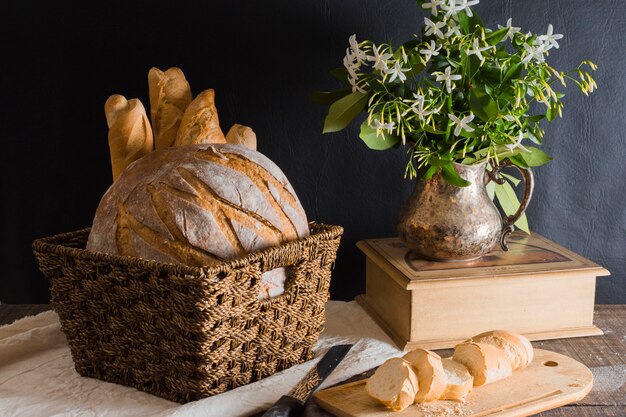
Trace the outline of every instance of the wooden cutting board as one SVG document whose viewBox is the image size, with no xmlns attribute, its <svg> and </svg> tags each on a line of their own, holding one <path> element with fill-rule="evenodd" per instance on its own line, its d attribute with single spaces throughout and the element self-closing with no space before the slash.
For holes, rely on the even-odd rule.
<svg viewBox="0 0 626 417">
<path fill-rule="evenodd" d="M 535 349 L 535 358 L 527 368 L 516 372 L 509 378 L 475 388 L 464 403 L 442 400 L 422 405 L 413 405 L 400 412 L 391 411 L 373 399 L 366 393 L 364 380 L 327 389 L 315 394 L 316 402 L 324 409 L 340 417 L 450 417 L 454 416 L 471 417 L 487 416 L 510 417 L 526 416 L 581 400 L 591 389 L 594 380 L 591 371 L 584 365 L 566 356 L 550 351 Z"/>
</svg>

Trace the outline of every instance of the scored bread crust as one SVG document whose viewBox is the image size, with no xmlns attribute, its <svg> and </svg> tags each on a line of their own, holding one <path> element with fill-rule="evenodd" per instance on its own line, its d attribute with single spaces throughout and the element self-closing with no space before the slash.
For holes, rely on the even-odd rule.
<svg viewBox="0 0 626 417">
<path fill-rule="evenodd" d="M 447 400 L 464 401 L 468 394 L 470 394 L 473 388 L 473 378 L 466 367 L 462 364 L 455 361 L 451 358 L 442 359 L 442 365 L 447 377 L 447 385 L 444 391 L 440 397 L 441 400 Z"/>
<path fill-rule="evenodd" d="M 440 398 L 447 386 L 447 376 L 443 367 L 441 357 L 436 353 L 423 349 L 416 349 L 404 355 L 403 359 L 409 362 L 416 369 L 419 382 L 419 389 L 415 396 L 415 402 L 418 403 L 434 401 Z"/>
<path fill-rule="evenodd" d="M 527 338 L 520 334 L 502 330 L 492 330 L 472 337 L 469 341 L 491 344 L 501 349 L 509 357 L 513 370 L 522 369 L 526 367 L 532 362 L 534 355 L 534 351 L 530 342 Z"/>
<path fill-rule="evenodd" d="M 490 344 L 471 342 L 466 342 L 456 345 L 452 359 L 466 366 L 474 379 L 474 386 L 479 386 L 505 378 L 512 374 L 512 369 L 510 361 L 506 354 L 498 348 Z"/>
<path fill-rule="evenodd" d="M 418 378 L 410 363 L 400 358 L 392 358 L 383 363 L 366 382 L 366 390 L 370 396 L 374 398 L 389 408 L 394 411 L 401 411 L 413 404 L 416 392 L 419 390 L 419 383 Z M 390 379 L 395 382 L 393 385 L 389 386 Z"/>
</svg>

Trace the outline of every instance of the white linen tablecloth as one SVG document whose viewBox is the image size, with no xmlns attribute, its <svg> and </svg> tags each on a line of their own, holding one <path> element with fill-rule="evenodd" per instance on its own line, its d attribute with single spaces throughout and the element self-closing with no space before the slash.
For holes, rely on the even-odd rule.
<svg viewBox="0 0 626 417">
<path fill-rule="evenodd" d="M 355 302 L 328 301 L 326 310 L 327 316 L 325 328 L 316 346 L 316 359 L 290 368 L 265 379 L 218 395 L 182 405 L 128 387 L 79 376 L 74 369 L 68 345 L 62 332 L 57 314 L 52 311 L 21 319 L 9 325 L 0 327 L 0 417 L 176 417 L 245 416 L 256 413 L 268 408 L 281 396 L 289 392 L 327 349 L 336 344 L 351 343 L 356 344 L 323 385 L 328 386 L 375 367 L 389 358 L 403 355 L 390 339 Z"/>
</svg>

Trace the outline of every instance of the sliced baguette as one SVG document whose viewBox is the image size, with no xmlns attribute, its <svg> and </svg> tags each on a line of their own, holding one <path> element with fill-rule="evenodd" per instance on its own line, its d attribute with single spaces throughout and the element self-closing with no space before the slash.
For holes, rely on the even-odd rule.
<svg viewBox="0 0 626 417">
<path fill-rule="evenodd" d="M 443 368 L 446 374 L 447 381 L 447 385 L 440 399 L 447 400 L 464 401 L 466 397 L 473 390 L 473 378 L 466 367 L 450 358 L 446 358 L 442 360 Z"/>
<path fill-rule="evenodd" d="M 510 359 L 513 370 L 523 369 L 532 362 L 534 355 L 533 347 L 528 339 L 522 335 L 502 330 L 494 330 L 488 332 L 482 333 L 473 337 L 467 341 L 491 344 L 502 350 Z"/>
<path fill-rule="evenodd" d="M 419 383 L 419 389 L 415 396 L 415 402 L 420 403 L 433 401 L 439 399 L 445 390 L 447 385 L 447 377 L 443 367 L 441 357 L 436 353 L 423 349 L 416 349 L 404 355 L 403 359 L 409 362 L 416 370 Z"/>
<path fill-rule="evenodd" d="M 510 360 L 503 351 L 491 344 L 470 342 L 466 342 L 456 345 L 452 359 L 466 366 L 474 379 L 474 386 L 479 386 L 505 378 L 512 374 L 512 368 Z"/>
<path fill-rule="evenodd" d="M 392 410 L 397 411 L 403 410 L 414 402 L 415 396 L 419 389 L 419 385 L 418 378 L 410 363 L 400 358 L 392 358 L 383 363 L 366 382 L 366 389 L 368 394 Z"/>
</svg>

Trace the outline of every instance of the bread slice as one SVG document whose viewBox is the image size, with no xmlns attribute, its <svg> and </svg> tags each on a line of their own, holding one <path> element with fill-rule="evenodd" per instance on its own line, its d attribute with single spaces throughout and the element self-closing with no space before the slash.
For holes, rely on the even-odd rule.
<svg viewBox="0 0 626 417">
<path fill-rule="evenodd" d="M 510 360 L 503 351 L 493 345 L 484 343 L 466 342 L 456 345 L 452 359 L 466 366 L 474 379 L 474 386 L 479 386 L 505 378 L 512 374 L 512 369 Z"/>
<path fill-rule="evenodd" d="M 414 402 L 415 396 L 419 388 L 418 378 L 410 363 L 400 358 L 392 358 L 383 363 L 366 382 L 366 390 L 368 394 L 392 410 L 397 411 L 403 410 Z"/>
<path fill-rule="evenodd" d="M 502 330 L 495 330 L 482 333 L 471 338 L 469 341 L 490 344 L 495 346 L 502 350 L 510 359 L 513 370 L 523 369 L 531 363 L 534 356 L 533 348 L 529 340 L 522 335 Z"/>
<path fill-rule="evenodd" d="M 443 400 L 447 400 L 464 401 L 466 397 L 473 389 L 473 378 L 466 367 L 450 358 L 442 359 L 442 365 L 446 375 L 447 381 L 447 385 L 444 391 L 440 397 Z"/>
<path fill-rule="evenodd" d="M 419 389 L 415 396 L 415 402 L 420 403 L 434 401 L 440 398 L 440 397 L 445 390 L 447 385 L 447 377 L 443 367 L 441 357 L 436 353 L 423 349 L 416 349 L 404 355 L 403 359 L 409 362 L 416 370 L 419 383 Z"/>
</svg>

